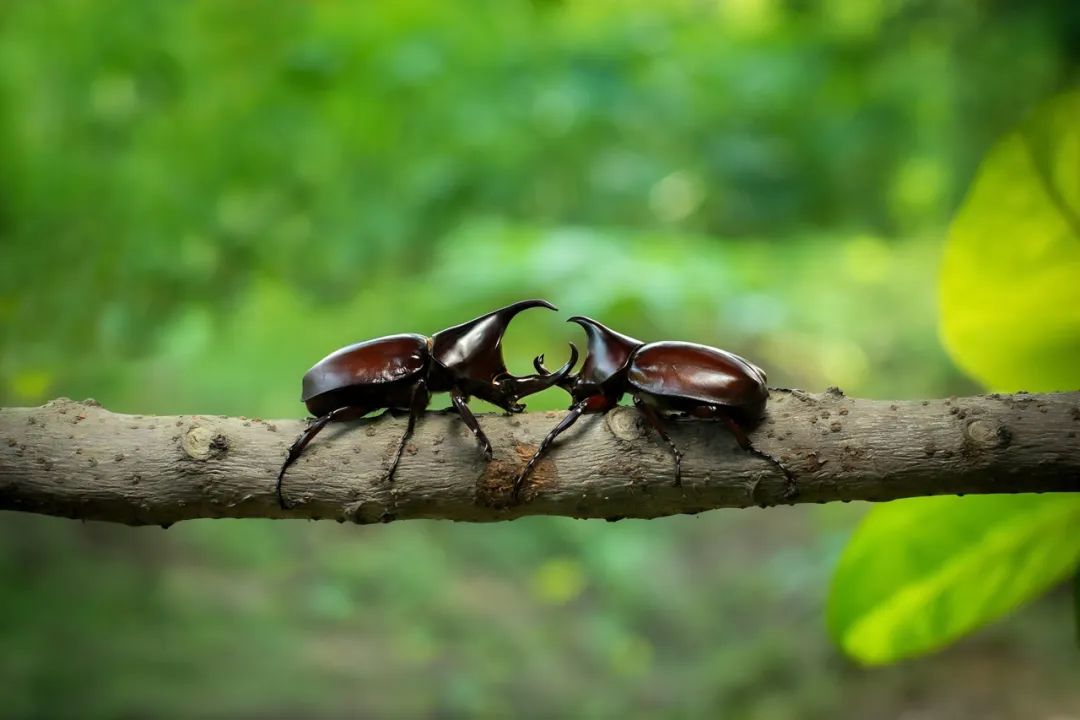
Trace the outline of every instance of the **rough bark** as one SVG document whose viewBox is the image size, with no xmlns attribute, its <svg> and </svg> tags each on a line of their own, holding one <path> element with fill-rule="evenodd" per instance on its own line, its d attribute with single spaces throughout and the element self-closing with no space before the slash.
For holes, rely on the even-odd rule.
<svg viewBox="0 0 1080 720">
<path fill-rule="evenodd" d="M 773 463 L 741 450 L 721 424 L 677 418 L 667 424 L 685 454 L 682 487 L 672 486 L 673 461 L 668 447 L 644 424 L 633 408 L 620 408 L 604 416 L 585 416 L 563 436 L 536 470 L 517 505 L 510 504 L 512 480 L 561 413 L 479 417 L 496 450 L 494 460 L 486 462 L 460 418 L 446 413 L 428 413 L 420 422 L 392 482 L 384 480 L 388 462 L 405 426 L 406 418 L 386 416 L 329 426 L 286 474 L 284 491 L 293 508 L 278 508 L 274 482 L 286 449 L 303 427 L 303 422 L 205 416 L 150 416 L 113 414 L 94 403 L 60 399 L 41 407 L 0 409 L 0 509 L 133 524 L 170 524 L 185 519 L 223 517 L 333 519 L 366 523 L 412 518 L 493 521 L 538 514 L 596 518 L 653 517 L 725 507 L 784 504 L 785 477 Z M 849 398 L 835 390 L 820 394 L 773 390 L 766 419 L 750 434 L 756 448 L 782 460 L 795 475 L 798 502 L 879 501 L 922 495 L 1080 491 L 1080 393 L 997 395 L 937 400 L 893 402 Z"/>
</svg>

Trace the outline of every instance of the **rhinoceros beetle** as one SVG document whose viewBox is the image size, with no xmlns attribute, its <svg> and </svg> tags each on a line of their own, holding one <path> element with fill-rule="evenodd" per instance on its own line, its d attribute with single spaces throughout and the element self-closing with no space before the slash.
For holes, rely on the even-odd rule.
<svg viewBox="0 0 1080 720">
<path fill-rule="evenodd" d="M 511 320 L 522 310 L 539 307 L 557 310 L 552 304 L 542 300 L 520 301 L 427 337 L 417 334 L 398 334 L 365 341 L 339 349 L 315 364 L 303 377 L 301 398 L 314 418 L 290 448 L 277 478 L 277 496 L 282 509 L 287 507 L 281 490 L 285 470 L 298 459 L 306 446 L 329 422 L 355 420 L 378 409 L 405 409 L 409 411 L 408 423 L 386 475 L 391 479 L 419 415 L 427 408 L 432 393 L 449 391 L 452 404 L 476 438 L 483 452 L 490 458 L 493 448 L 466 403 L 472 395 L 514 414 L 525 410 L 518 400 L 564 381 L 578 359 L 577 348 L 571 344 L 571 359 L 555 373 L 540 371 L 535 375 L 516 377 L 509 373 L 502 357 L 501 340 Z"/>
<path fill-rule="evenodd" d="M 514 498 L 518 498 L 527 476 L 558 435 L 573 425 L 583 413 L 599 413 L 611 410 L 627 392 L 632 394 L 634 403 L 648 423 L 671 448 L 675 462 L 675 485 L 680 485 L 682 453 L 665 430 L 660 416 L 665 413 L 685 413 L 694 417 L 719 419 L 734 436 L 740 447 L 774 463 L 783 471 L 788 483 L 785 495 L 789 498 L 796 494 L 792 475 L 779 461 L 753 447 L 744 428 L 753 427 L 763 416 L 768 396 L 765 371 L 731 352 L 699 344 L 669 341 L 646 343 L 617 332 L 588 317 L 576 316 L 567 320 L 582 325 L 588 339 L 588 354 L 579 372 L 571 376 L 561 369 L 556 374 L 564 376 L 556 383 L 570 394 L 573 401 L 568 413 L 544 439 L 514 483 Z M 533 361 L 539 374 L 548 374 L 541 355 Z"/>
</svg>

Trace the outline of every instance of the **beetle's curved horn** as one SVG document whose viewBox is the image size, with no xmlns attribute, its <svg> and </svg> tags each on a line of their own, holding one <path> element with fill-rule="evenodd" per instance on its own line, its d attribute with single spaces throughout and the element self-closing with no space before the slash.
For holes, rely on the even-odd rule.
<svg viewBox="0 0 1080 720">
<path fill-rule="evenodd" d="M 557 310 L 555 306 L 544 300 L 536 299 L 517 302 L 456 326 L 440 331 L 433 336 L 431 352 L 434 359 L 454 375 L 481 383 L 490 383 L 507 373 L 501 350 L 501 341 L 510 322 L 519 313 L 529 308 L 540 307 Z"/>
<path fill-rule="evenodd" d="M 562 377 L 555 382 L 555 384 L 570 392 L 578 378 L 578 374 L 570 374 L 564 366 L 554 373 L 544 366 L 545 355 L 542 354 L 534 358 L 533 365 L 539 375 L 546 377 L 557 375 Z M 575 362 L 578 357 L 578 350 L 574 344 L 570 343 L 571 351 L 572 355 L 571 362 Z"/>
<path fill-rule="evenodd" d="M 625 368 L 633 352 L 645 343 L 629 336 L 617 332 L 590 318 L 582 316 L 573 316 L 567 320 L 578 324 L 585 330 L 588 341 L 588 353 L 579 375 L 584 381 L 599 384 Z"/>
<path fill-rule="evenodd" d="M 569 343 L 570 349 L 570 357 L 566 363 L 553 373 L 544 368 L 542 355 L 534 359 L 534 367 L 538 369 L 538 374 L 521 377 L 511 376 L 505 382 L 510 383 L 512 388 L 511 393 L 516 400 L 547 389 L 557 385 L 568 390 L 574 379 L 570 375 L 579 357 L 579 351 L 573 343 Z"/>
</svg>

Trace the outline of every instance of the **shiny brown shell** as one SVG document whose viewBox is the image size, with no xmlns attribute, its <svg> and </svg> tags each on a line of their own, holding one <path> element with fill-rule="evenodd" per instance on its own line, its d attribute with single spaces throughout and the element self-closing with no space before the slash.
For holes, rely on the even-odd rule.
<svg viewBox="0 0 1080 720">
<path fill-rule="evenodd" d="M 687 342 L 665 341 L 647 344 L 638 349 L 631 358 L 627 376 L 628 383 L 635 388 L 655 396 L 694 401 L 708 405 L 719 405 L 738 408 L 752 418 L 762 415 L 768 396 L 765 374 L 762 370 L 748 361 L 732 353 L 712 347 Z"/>
<path fill-rule="evenodd" d="M 332 353 L 315 364 L 303 377 L 301 401 L 306 402 L 321 394 L 355 386 L 377 385 L 419 376 L 426 368 L 430 359 L 428 338 L 418 334 L 400 334 L 373 339 L 347 346 Z"/>
</svg>

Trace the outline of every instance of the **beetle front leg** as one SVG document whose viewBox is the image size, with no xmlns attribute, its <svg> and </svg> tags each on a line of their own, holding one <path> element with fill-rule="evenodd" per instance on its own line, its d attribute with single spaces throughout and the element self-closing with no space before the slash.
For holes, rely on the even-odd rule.
<svg viewBox="0 0 1080 720">
<path fill-rule="evenodd" d="M 452 403 L 467 426 L 472 432 L 480 445 L 482 451 L 489 460 L 492 458 L 493 452 L 492 446 L 481 428 L 477 420 L 467 405 L 467 397 L 459 389 L 455 387 L 450 392 Z"/>
<path fill-rule="evenodd" d="M 430 399 L 430 394 L 424 381 L 420 379 L 414 387 L 411 398 L 407 427 L 400 440 L 393 459 L 386 477 L 387 482 L 391 481 L 399 463 L 408 439 L 412 436 L 417 418 L 424 412 Z"/>
<path fill-rule="evenodd" d="M 525 481 L 530 472 L 557 436 L 574 424 L 586 408 L 592 398 L 588 398 L 573 405 L 567 415 L 548 433 L 515 481 L 512 496 L 513 502 L 516 504 Z"/>
<path fill-rule="evenodd" d="M 681 486 L 681 462 L 684 455 L 675 444 L 664 428 L 658 413 L 651 407 L 644 402 L 639 396 L 635 395 L 633 399 L 635 405 L 642 413 L 651 426 L 655 429 L 662 439 L 668 443 L 671 448 L 674 455 L 675 463 L 675 480 L 673 484 L 676 486 Z"/>
</svg>

